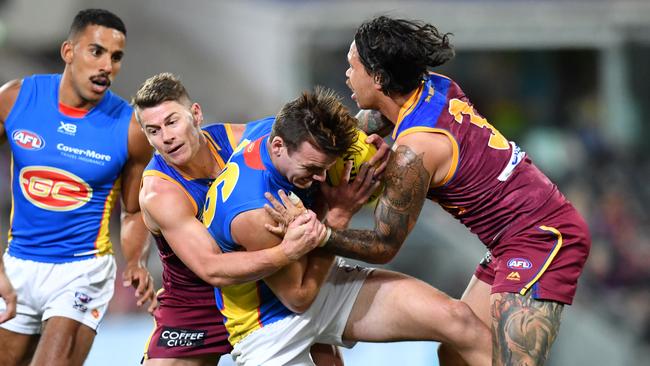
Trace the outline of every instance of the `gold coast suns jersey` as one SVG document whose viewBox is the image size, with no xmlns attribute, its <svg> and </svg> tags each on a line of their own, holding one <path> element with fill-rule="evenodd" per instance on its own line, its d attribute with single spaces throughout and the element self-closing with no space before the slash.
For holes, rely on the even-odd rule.
<svg viewBox="0 0 650 366">
<path fill-rule="evenodd" d="M 128 157 L 128 132 L 132 109 L 125 101 L 108 90 L 98 105 L 81 118 L 70 117 L 60 112 L 58 106 L 58 94 L 61 74 L 50 75 L 35 75 L 24 79 L 18 97 L 4 125 L 12 153 L 11 169 L 12 209 L 10 219 L 9 242 L 8 253 L 14 257 L 41 262 L 57 263 L 75 261 L 94 256 L 113 253 L 109 233 L 109 217 L 120 191 L 120 175 Z"/>
</svg>

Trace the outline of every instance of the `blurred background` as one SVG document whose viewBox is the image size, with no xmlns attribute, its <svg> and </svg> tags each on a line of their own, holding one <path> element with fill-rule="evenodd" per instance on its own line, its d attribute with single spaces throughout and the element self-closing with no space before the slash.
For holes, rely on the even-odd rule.
<svg viewBox="0 0 650 366">
<path fill-rule="evenodd" d="M 77 10 L 89 7 L 105 7 L 122 17 L 128 28 L 128 43 L 122 71 L 112 89 L 128 100 L 146 78 L 163 70 L 178 74 L 209 120 L 243 122 L 276 113 L 282 104 L 318 83 L 339 91 L 352 112 L 357 112 L 345 84 L 346 54 L 358 24 L 380 14 L 419 19 L 433 24 L 444 32 L 452 32 L 458 57 L 435 71 L 448 75 L 459 83 L 480 112 L 509 139 L 515 140 L 554 181 L 587 219 L 593 236 L 593 246 L 573 306 L 565 308 L 561 330 L 547 365 L 618 365 L 647 364 L 650 354 L 650 164 L 649 152 L 650 120 L 650 1 L 508 1 L 504 0 L 416 1 L 301 1 L 129 0 L 95 1 L 66 0 L 0 0 L 0 83 L 34 73 L 62 72 L 59 47 Z M 418 225 L 396 259 L 387 267 L 416 276 L 458 298 L 484 252 L 483 245 L 464 228 L 435 205 L 427 203 Z M 136 308 L 132 289 L 123 289 L 118 281 L 116 294 L 86 365 L 137 365 L 153 323 L 149 315 Z M 437 365 L 434 342 L 382 345 L 362 344 L 344 353 L 348 365 Z M 4 144 L 0 156 L 0 197 L 3 247 L 6 243 L 10 207 L 8 147 Z M 370 227 L 372 208 L 365 209 L 353 223 L 355 227 Z M 160 265 L 154 245 L 148 264 L 159 282 Z M 118 225 L 113 226 L 113 235 L 117 244 Z M 228 356 L 219 365 L 232 365 Z"/>
</svg>

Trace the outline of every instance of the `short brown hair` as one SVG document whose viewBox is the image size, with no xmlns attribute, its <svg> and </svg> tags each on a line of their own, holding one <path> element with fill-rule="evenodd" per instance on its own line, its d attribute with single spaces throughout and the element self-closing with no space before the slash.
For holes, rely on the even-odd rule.
<svg viewBox="0 0 650 366">
<path fill-rule="evenodd" d="M 342 104 L 339 96 L 331 90 L 317 86 L 313 92 L 303 92 L 300 97 L 284 105 L 276 117 L 270 137 L 280 136 L 286 144 L 289 152 L 295 151 L 303 141 L 308 141 L 316 148 L 331 156 L 338 156 L 348 151 L 357 138 L 356 128 L 357 122 L 355 118 L 350 115 L 348 109 Z"/>
<path fill-rule="evenodd" d="M 149 78 L 141 85 L 131 103 L 135 109 L 136 119 L 140 122 L 139 112 L 143 109 L 149 108 L 157 106 L 166 101 L 176 101 L 189 107 L 192 104 L 188 93 L 178 77 L 171 73 L 160 73 Z"/>
</svg>

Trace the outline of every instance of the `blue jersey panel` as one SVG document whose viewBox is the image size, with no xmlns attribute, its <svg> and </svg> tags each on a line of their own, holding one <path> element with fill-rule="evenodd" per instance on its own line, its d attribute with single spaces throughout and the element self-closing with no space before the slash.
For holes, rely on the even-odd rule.
<svg viewBox="0 0 650 366">
<path fill-rule="evenodd" d="M 68 117 L 60 112 L 58 106 L 58 93 L 61 75 L 36 75 L 24 79 L 17 99 L 5 123 L 5 128 L 12 154 L 11 174 L 12 194 L 12 210 L 9 237 L 9 254 L 19 258 L 54 263 L 73 261 L 96 255 L 109 254 L 112 250 L 108 228 L 110 213 L 119 195 L 119 177 L 128 157 L 128 131 L 132 110 L 126 101 L 108 91 L 98 105 L 81 118 Z"/>
</svg>

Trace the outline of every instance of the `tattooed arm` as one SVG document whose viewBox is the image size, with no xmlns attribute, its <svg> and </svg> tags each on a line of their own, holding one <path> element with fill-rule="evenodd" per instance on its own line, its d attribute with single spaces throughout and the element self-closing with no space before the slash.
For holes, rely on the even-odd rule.
<svg viewBox="0 0 650 366">
<path fill-rule="evenodd" d="M 358 128 L 362 130 L 368 134 L 377 134 L 383 137 L 387 136 L 391 133 L 394 126 L 392 122 L 383 116 L 379 111 L 373 110 L 360 110 L 355 116 L 358 120 Z"/>
<path fill-rule="evenodd" d="M 375 210 L 375 230 L 347 230 L 333 231 L 325 249 L 335 254 L 372 263 L 387 263 L 395 256 L 417 221 L 430 185 L 440 182 L 446 175 L 451 165 L 452 148 L 448 139 L 442 135 L 429 133 L 414 133 L 398 139 L 396 148 L 389 161 L 385 174 L 385 188 Z"/>
</svg>

